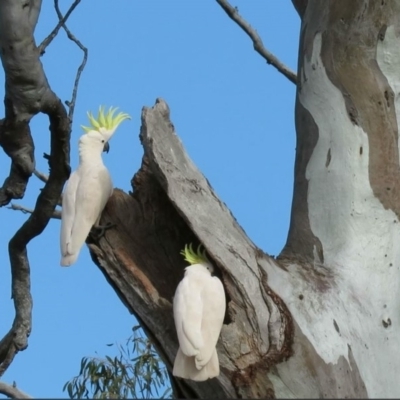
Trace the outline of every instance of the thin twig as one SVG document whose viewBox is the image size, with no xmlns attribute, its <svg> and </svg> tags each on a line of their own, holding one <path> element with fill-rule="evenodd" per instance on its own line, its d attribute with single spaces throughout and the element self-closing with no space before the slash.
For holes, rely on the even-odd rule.
<svg viewBox="0 0 400 400">
<path fill-rule="evenodd" d="M 87 61 L 88 55 L 88 49 L 74 36 L 66 25 L 63 21 L 64 18 L 59 8 L 59 0 L 54 0 L 54 5 L 59 19 L 62 27 L 65 31 L 68 38 L 72 41 L 82 50 L 84 54 L 82 62 L 78 68 L 77 71 L 73 89 L 72 96 L 71 100 L 64 103 L 69 107 L 69 111 L 68 115 L 71 122 L 73 119 L 73 115 L 76 102 L 78 88 L 81 75 L 85 67 Z"/>
<path fill-rule="evenodd" d="M 255 29 L 253 29 L 247 21 L 241 17 L 238 11 L 237 7 L 231 6 L 229 2 L 225 0 L 216 0 L 230 18 L 237 23 L 246 34 L 250 37 L 253 42 L 254 49 L 265 59 L 267 63 L 273 66 L 288 79 L 295 84 L 297 83 L 297 76 L 295 72 L 281 62 L 280 60 L 264 47 L 261 37 L 258 34 Z"/>
<path fill-rule="evenodd" d="M 58 33 L 59 29 L 65 24 L 69 17 L 77 6 L 81 1 L 82 0 L 75 0 L 72 4 L 67 12 L 64 17 L 61 18 L 56 26 L 53 30 L 43 41 L 40 45 L 39 48 L 40 54 L 43 55 L 47 46 L 51 43 Z"/>
<path fill-rule="evenodd" d="M 8 397 L 8 398 L 23 399 L 32 399 L 32 397 L 26 393 L 18 389 L 15 384 L 11 385 L 4 382 L 0 382 L 0 393 Z"/>
<path fill-rule="evenodd" d="M 31 214 L 35 211 L 34 210 L 18 204 L 12 203 L 11 204 L 9 207 L 6 207 L 12 210 L 19 211 L 20 211 L 25 214 Z M 57 210 L 56 209 L 51 217 L 51 218 L 56 219 L 61 219 L 61 211 Z"/>
<path fill-rule="evenodd" d="M 48 179 L 48 175 L 46 175 L 35 169 L 34 172 L 33 172 L 36 177 L 41 181 L 45 183 L 47 183 Z"/>
</svg>

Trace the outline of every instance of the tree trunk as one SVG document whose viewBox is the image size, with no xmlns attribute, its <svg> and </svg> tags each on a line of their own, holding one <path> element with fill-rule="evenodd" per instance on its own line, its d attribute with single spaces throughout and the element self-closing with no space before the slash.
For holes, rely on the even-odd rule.
<svg viewBox="0 0 400 400">
<path fill-rule="evenodd" d="M 172 299 L 185 264 L 178 252 L 188 243 L 203 243 L 223 282 L 227 296 L 227 314 L 218 345 L 221 373 L 218 378 L 202 383 L 173 378 L 174 391 L 179 397 L 202 398 L 253 397 L 400 397 L 400 357 L 399 317 L 400 253 L 396 249 L 400 239 L 399 218 L 399 154 L 397 116 L 399 112 L 400 70 L 400 2 L 369 0 L 302 1 L 293 1 L 302 19 L 299 58 L 296 115 L 297 142 L 294 191 L 290 229 L 286 245 L 277 260 L 265 254 L 253 244 L 186 154 L 170 120 L 168 106 L 160 99 L 152 109 L 144 108 L 140 136 L 144 149 L 142 166 L 133 179 L 133 193 L 126 194 L 116 189 L 103 214 L 102 223 L 112 222 L 118 225 L 97 242 L 89 243 L 93 258 L 124 303 L 144 326 L 170 370 L 178 347 L 172 314 Z"/>
</svg>

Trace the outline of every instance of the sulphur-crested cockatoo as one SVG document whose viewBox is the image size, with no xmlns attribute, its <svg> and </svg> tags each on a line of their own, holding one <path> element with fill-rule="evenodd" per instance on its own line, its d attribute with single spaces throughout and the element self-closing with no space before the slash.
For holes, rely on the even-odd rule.
<svg viewBox="0 0 400 400">
<path fill-rule="evenodd" d="M 186 269 L 184 279 L 179 283 L 174 297 L 173 306 L 175 324 L 179 343 L 179 348 L 174 362 L 173 375 L 179 377 L 196 381 L 204 381 L 219 375 L 219 363 L 216 346 L 222 326 L 226 307 L 224 288 L 220 280 L 212 275 L 213 267 L 205 253 L 204 249 L 202 253 L 199 247 L 195 253 L 191 245 L 186 247 L 181 253 L 190 264 Z"/>
<path fill-rule="evenodd" d="M 81 126 L 85 132 L 79 139 L 79 166 L 71 175 L 68 181 L 62 198 L 61 229 L 60 242 L 62 255 L 60 265 L 65 266 L 70 266 L 76 261 L 80 251 L 93 225 L 98 225 L 101 214 L 113 190 L 112 180 L 108 170 L 103 163 L 101 153 L 108 150 L 109 146 L 108 142 L 121 122 L 130 118 L 128 114 L 122 113 L 115 114 L 117 108 L 110 108 L 107 112 L 101 106 L 96 119 L 91 112 L 88 112 L 90 127 Z"/>
</svg>

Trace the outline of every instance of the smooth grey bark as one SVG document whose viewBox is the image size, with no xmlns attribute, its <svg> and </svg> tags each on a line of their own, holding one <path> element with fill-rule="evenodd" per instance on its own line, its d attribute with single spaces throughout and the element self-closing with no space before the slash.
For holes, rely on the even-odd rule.
<svg viewBox="0 0 400 400">
<path fill-rule="evenodd" d="M 288 240 L 277 261 L 287 270 L 283 273 L 266 266 L 270 283 L 290 308 L 295 328 L 292 358 L 276 366 L 277 375 L 296 396 L 338 398 L 399 397 L 398 377 L 399 368 L 397 330 L 390 317 L 398 314 L 398 290 L 390 285 L 399 281 L 398 235 L 399 202 L 398 89 L 400 3 L 395 1 L 309 1 L 293 1 L 302 19 L 300 37 L 295 117 L 297 139 L 293 199 Z"/>
<path fill-rule="evenodd" d="M 376 196 L 386 209 L 390 209 L 400 217 L 399 197 L 400 189 L 399 185 L 400 177 L 399 167 L 398 132 L 396 117 L 395 95 L 386 78 L 377 65 L 376 56 L 378 43 L 384 40 L 387 27 L 392 25 L 400 28 L 399 7 L 397 2 L 355 1 L 347 4 L 341 1 L 324 3 L 316 1 L 308 1 L 307 22 L 301 30 L 298 70 L 304 75 L 304 62 L 312 55 L 314 38 L 321 31 L 322 39 L 321 58 L 329 79 L 342 93 L 349 118 L 355 126 L 360 126 L 367 134 L 370 140 L 369 165 L 370 183 Z M 309 206 L 307 201 L 308 183 L 306 176 L 306 169 L 319 138 L 319 129 L 309 111 L 305 109 L 298 99 L 302 88 L 299 82 L 295 114 L 297 138 L 294 192 L 290 228 L 287 243 L 280 257 L 287 259 L 301 255 L 308 261 L 314 260 L 314 248 L 318 252 L 320 260 L 324 260 L 323 249 L 319 240 L 312 233 L 308 221 Z M 330 164 L 333 152 L 329 151 L 326 157 L 326 168 Z"/>
</svg>

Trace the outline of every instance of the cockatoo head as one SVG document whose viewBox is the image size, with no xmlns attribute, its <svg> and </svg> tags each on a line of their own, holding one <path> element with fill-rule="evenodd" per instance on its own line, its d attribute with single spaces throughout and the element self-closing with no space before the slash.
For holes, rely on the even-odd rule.
<svg viewBox="0 0 400 400">
<path fill-rule="evenodd" d="M 106 112 L 104 106 L 100 106 L 99 111 L 97 117 L 94 117 L 90 111 L 87 113 L 90 125 L 89 127 L 85 126 L 81 126 L 86 134 L 81 137 L 81 142 L 89 141 L 93 143 L 98 143 L 104 147 L 104 151 L 108 152 L 109 148 L 108 142 L 120 124 L 125 120 L 130 119 L 130 117 L 128 114 L 120 112 L 114 115 L 117 110 L 117 108 L 110 107 Z"/>
<path fill-rule="evenodd" d="M 200 244 L 197 249 L 198 250 L 194 252 L 192 244 L 188 244 L 190 245 L 185 245 L 185 248 L 179 253 L 183 255 L 185 260 L 191 264 L 189 265 L 201 265 L 205 268 L 211 273 L 213 273 L 214 269 L 211 263 L 206 254 L 206 253 L 205 249 L 201 250 L 202 245 Z"/>
</svg>

